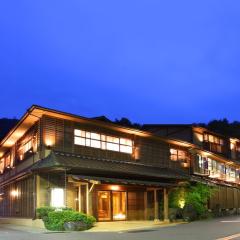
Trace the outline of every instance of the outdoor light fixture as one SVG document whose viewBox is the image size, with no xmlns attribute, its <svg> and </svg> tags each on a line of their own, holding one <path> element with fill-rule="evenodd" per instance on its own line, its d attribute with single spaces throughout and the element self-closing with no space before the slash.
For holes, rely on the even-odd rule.
<svg viewBox="0 0 240 240">
<path fill-rule="evenodd" d="M 111 190 L 116 191 L 117 191 L 121 188 L 120 187 L 116 185 L 112 185 L 111 188 Z"/>
<path fill-rule="evenodd" d="M 64 204 L 64 189 L 62 188 L 52 188 L 51 191 L 51 206 L 54 207 L 58 208 L 66 206 Z"/>
<path fill-rule="evenodd" d="M 19 192 L 16 188 L 16 190 L 12 190 L 10 194 L 11 194 L 12 197 L 18 197 L 19 196 Z"/>
<path fill-rule="evenodd" d="M 184 208 L 185 204 L 185 199 L 184 198 L 180 198 L 178 202 L 179 207 L 182 209 Z"/>
<path fill-rule="evenodd" d="M 48 138 L 45 140 L 45 142 L 46 146 L 50 148 L 51 147 L 53 146 L 53 140 Z"/>
<path fill-rule="evenodd" d="M 126 219 L 126 215 L 122 213 L 120 213 L 115 215 L 112 217 L 116 220 L 122 220 Z"/>
</svg>

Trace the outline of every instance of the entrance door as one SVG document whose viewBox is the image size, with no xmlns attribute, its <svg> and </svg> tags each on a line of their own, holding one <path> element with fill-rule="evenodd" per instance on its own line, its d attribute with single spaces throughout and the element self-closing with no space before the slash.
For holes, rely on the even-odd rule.
<svg viewBox="0 0 240 240">
<path fill-rule="evenodd" d="M 112 193 L 112 197 L 113 215 L 113 220 L 126 220 L 126 192 L 121 192 L 113 191 Z"/>
<path fill-rule="evenodd" d="M 98 220 L 101 221 L 122 220 L 126 220 L 127 216 L 127 194 L 126 192 L 112 191 L 98 191 Z"/>
<path fill-rule="evenodd" d="M 111 219 L 111 196 L 110 191 L 98 191 L 98 220 L 101 221 L 110 221 Z"/>
</svg>

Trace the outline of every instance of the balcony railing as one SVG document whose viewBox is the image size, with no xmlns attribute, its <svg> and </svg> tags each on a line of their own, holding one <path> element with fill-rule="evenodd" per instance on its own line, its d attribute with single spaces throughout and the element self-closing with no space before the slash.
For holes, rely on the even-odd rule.
<svg viewBox="0 0 240 240">
<path fill-rule="evenodd" d="M 195 167 L 194 168 L 194 172 L 193 170 L 194 174 L 206 176 L 209 176 L 210 173 L 208 169 L 201 168 L 197 166 Z"/>
<path fill-rule="evenodd" d="M 193 170 L 193 172 L 194 174 L 208 177 L 212 179 L 225 181 L 231 183 L 240 184 L 240 178 L 236 178 L 228 176 L 226 174 L 219 172 L 221 171 L 215 170 L 217 171 L 212 170 L 208 170 L 208 169 L 201 168 L 197 165 L 196 165 Z"/>
</svg>

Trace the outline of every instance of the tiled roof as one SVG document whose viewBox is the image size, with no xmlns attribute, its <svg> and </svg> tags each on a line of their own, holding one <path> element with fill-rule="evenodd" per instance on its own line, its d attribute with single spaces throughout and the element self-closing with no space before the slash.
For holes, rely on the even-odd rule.
<svg viewBox="0 0 240 240">
<path fill-rule="evenodd" d="M 147 178 L 153 180 L 159 179 L 172 180 L 181 180 L 188 179 L 189 176 L 169 168 L 162 168 L 150 166 L 134 162 L 119 161 L 115 160 L 101 159 L 94 158 L 77 155 L 67 154 L 56 152 L 51 152 L 46 158 L 39 161 L 34 164 L 31 169 L 33 171 L 42 171 L 52 169 L 67 169 L 68 172 L 81 174 L 88 175 L 92 176 L 93 173 L 96 176 L 103 176 L 107 177 L 109 176 L 122 177 L 122 176 L 135 178 L 134 177 L 138 176 L 138 179 L 145 179 Z"/>
</svg>

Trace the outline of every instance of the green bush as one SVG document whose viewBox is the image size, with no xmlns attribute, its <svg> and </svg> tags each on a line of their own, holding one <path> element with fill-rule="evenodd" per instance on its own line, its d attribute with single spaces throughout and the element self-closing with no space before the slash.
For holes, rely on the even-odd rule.
<svg viewBox="0 0 240 240">
<path fill-rule="evenodd" d="M 203 218 L 205 215 L 206 217 L 207 209 L 208 211 L 207 204 L 209 199 L 215 191 L 216 190 L 212 187 L 211 187 L 208 185 L 200 183 L 198 183 L 194 185 L 190 185 L 187 192 L 185 200 L 185 206 L 192 205 L 195 210 L 197 214 L 198 218 Z"/>
<path fill-rule="evenodd" d="M 46 228 L 46 229 L 54 231 L 64 231 L 64 223 L 71 222 L 82 222 L 85 227 L 85 229 L 91 228 L 96 221 L 96 219 L 92 216 L 87 215 L 83 213 L 76 212 L 69 208 L 57 209 L 50 207 L 43 207 L 37 209 L 37 212 L 39 216 L 43 221 Z"/>
<path fill-rule="evenodd" d="M 204 218 L 209 215 L 207 209 L 208 211 L 207 205 L 208 201 L 211 196 L 215 191 L 215 189 L 206 184 L 198 183 L 194 184 L 189 184 L 184 187 L 180 187 L 171 192 L 169 198 L 169 207 L 175 209 L 183 208 L 182 209 L 182 217 L 191 221 L 194 220 Z"/>
<path fill-rule="evenodd" d="M 46 217 L 48 217 L 48 213 L 51 212 L 55 211 L 55 208 L 54 207 L 46 206 L 45 207 L 41 207 L 36 209 L 37 215 L 38 218 L 43 219 Z"/>
<path fill-rule="evenodd" d="M 47 217 L 48 217 L 48 213 L 51 212 L 58 210 L 64 210 L 62 211 L 68 210 L 72 210 L 72 208 L 68 208 L 66 207 L 62 208 L 58 208 L 47 206 L 43 207 L 41 207 L 36 209 L 37 215 L 38 218 L 43 219 Z"/>
</svg>

